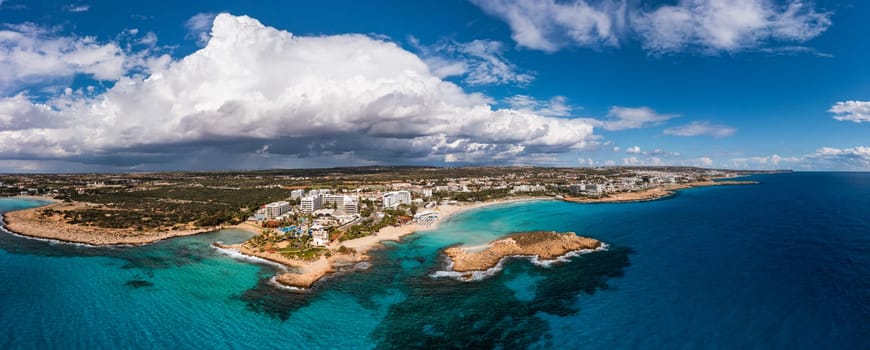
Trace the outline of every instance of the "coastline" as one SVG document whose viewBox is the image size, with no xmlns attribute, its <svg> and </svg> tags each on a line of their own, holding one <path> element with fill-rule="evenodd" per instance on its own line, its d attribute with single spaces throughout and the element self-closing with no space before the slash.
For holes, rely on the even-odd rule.
<svg viewBox="0 0 870 350">
<path fill-rule="evenodd" d="M 383 248 L 382 241 L 401 241 L 402 237 L 418 232 L 429 231 L 437 229 L 439 224 L 460 213 L 489 206 L 531 201 L 552 200 L 552 197 L 528 197 L 526 198 L 512 198 L 476 203 L 438 206 L 432 210 L 439 212 L 439 220 L 428 226 L 420 225 L 415 223 L 398 226 L 391 226 L 383 228 L 373 235 L 358 238 L 342 242 L 333 242 L 329 247 L 330 256 L 311 261 L 292 259 L 276 253 L 254 251 L 240 244 L 234 245 L 213 244 L 216 248 L 233 250 L 244 256 L 259 258 L 288 267 L 293 271 L 279 273 L 272 280 L 282 286 L 291 287 L 295 290 L 303 291 L 309 289 L 318 281 L 328 275 L 339 271 L 342 267 L 369 260 L 368 252 L 374 249 Z M 343 253 L 339 252 L 340 247 L 351 248 L 350 253 Z"/>
<path fill-rule="evenodd" d="M 427 226 L 416 224 L 409 224 L 401 226 L 392 226 L 383 228 L 373 235 L 354 239 L 342 242 L 333 243 L 330 247 L 336 249 L 342 245 L 362 253 L 378 247 L 385 241 L 401 241 L 402 237 L 418 232 L 436 230 L 441 224 L 457 214 L 472 210 L 496 205 L 526 202 L 555 200 L 553 197 L 528 197 L 524 198 L 509 198 L 483 202 L 478 202 L 467 204 L 459 204 L 438 206 L 433 210 L 439 212 L 439 219 L 431 225 Z"/>
<path fill-rule="evenodd" d="M 716 186 L 747 185 L 758 184 L 758 181 L 698 181 L 686 183 L 668 185 L 657 187 L 635 192 L 627 192 L 617 193 L 598 198 L 578 197 L 566 197 L 561 200 L 568 202 L 593 204 L 596 203 L 622 203 L 652 201 L 669 197 L 675 195 L 677 191 L 685 189 Z"/>
<path fill-rule="evenodd" d="M 342 242 L 334 241 L 327 247 L 328 253 L 316 260 L 310 261 L 292 259 L 276 253 L 254 251 L 240 244 L 234 245 L 213 244 L 216 248 L 232 250 L 241 256 L 258 258 L 287 267 L 288 271 L 277 274 L 272 280 L 276 283 L 302 290 L 310 288 L 320 279 L 346 266 L 369 260 L 367 253 L 373 249 L 382 248 L 385 241 L 401 241 L 402 237 L 418 232 L 436 230 L 442 223 L 463 212 L 491 206 L 525 202 L 555 200 L 559 198 L 539 196 L 535 197 L 512 197 L 483 202 L 441 205 L 431 209 L 439 214 L 438 220 L 429 225 L 411 224 L 385 227 L 372 235 Z M 246 223 L 236 225 L 163 231 L 137 231 L 128 228 L 118 229 L 73 225 L 57 220 L 47 219 L 38 215 L 37 210 L 58 206 L 83 206 L 89 203 L 65 203 L 49 198 L 37 196 L 19 196 L 17 197 L 51 202 L 42 206 L 3 213 L 3 228 L 13 234 L 31 238 L 97 246 L 118 245 L 143 245 L 175 237 L 186 236 L 223 229 L 239 229 L 255 234 L 263 233 L 260 228 Z M 680 189 L 710 186 L 749 184 L 756 184 L 756 181 L 704 181 L 681 184 L 668 185 L 637 192 L 620 193 L 601 198 L 588 198 L 566 197 L 563 201 L 579 203 L 618 203 L 656 200 L 670 196 Z"/>
<path fill-rule="evenodd" d="M 130 245 L 143 245 L 175 237 L 185 236 L 214 231 L 221 227 L 191 228 L 183 230 L 153 231 L 139 231 L 129 228 L 124 229 L 77 225 L 69 224 L 53 218 L 45 218 L 40 216 L 38 211 L 48 208 L 75 208 L 85 206 L 89 204 L 76 202 L 66 203 L 49 198 L 30 196 L 20 196 L 18 198 L 35 199 L 50 202 L 45 205 L 2 213 L 3 229 L 13 234 L 29 238 L 95 246 Z"/>
</svg>

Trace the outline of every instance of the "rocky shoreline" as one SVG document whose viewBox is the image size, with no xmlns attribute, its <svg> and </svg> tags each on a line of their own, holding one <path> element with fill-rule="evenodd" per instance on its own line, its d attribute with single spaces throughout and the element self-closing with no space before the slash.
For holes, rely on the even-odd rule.
<svg viewBox="0 0 870 350">
<path fill-rule="evenodd" d="M 518 233 L 490 242 L 481 250 L 474 250 L 463 247 L 454 247 L 443 250 L 445 254 L 452 260 L 451 268 L 454 272 L 469 273 L 475 271 L 483 271 L 495 267 L 504 258 L 514 256 L 535 256 L 541 259 L 550 260 L 559 258 L 571 252 L 587 249 L 599 249 L 603 243 L 595 239 L 579 236 L 572 232 L 560 233 L 553 231 L 534 231 Z"/>
<path fill-rule="evenodd" d="M 244 256 L 254 257 L 272 262 L 288 268 L 287 271 L 278 273 L 273 280 L 280 285 L 301 289 L 309 289 L 319 280 L 325 276 L 336 271 L 336 267 L 356 264 L 356 263 L 369 260 L 369 256 L 362 253 L 353 252 L 345 253 L 331 252 L 330 257 L 322 256 L 316 260 L 311 261 L 292 259 L 278 253 L 262 252 L 251 249 L 242 244 L 227 245 L 219 243 L 213 243 L 214 247 L 221 249 L 234 251 Z"/>
<path fill-rule="evenodd" d="M 88 204 L 75 202 L 70 203 L 56 202 L 44 206 L 3 213 L 4 229 L 18 235 L 32 238 L 52 240 L 98 246 L 117 245 L 139 245 L 151 243 L 175 237 L 192 235 L 217 230 L 221 227 L 205 227 L 199 228 L 189 227 L 183 230 L 151 231 L 140 231 L 130 228 L 105 228 L 101 227 L 69 224 L 65 222 L 56 214 L 49 217 L 42 216 L 40 212 L 45 209 L 66 210 L 85 206 Z"/>
</svg>

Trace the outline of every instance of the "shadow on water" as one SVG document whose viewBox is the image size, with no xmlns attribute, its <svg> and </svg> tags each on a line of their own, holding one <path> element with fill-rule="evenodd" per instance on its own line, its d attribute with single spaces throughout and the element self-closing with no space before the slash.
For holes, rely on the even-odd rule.
<svg viewBox="0 0 870 350">
<path fill-rule="evenodd" d="M 257 285 L 233 297 L 245 303 L 248 310 L 260 313 L 285 321 L 297 310 L 310 304 L 313 300 L 317 291 L 320 287 L 308 292 L 294 292 L 282 289 L 275 286 L 269 281 L 270 277 L 263 277 L 258 280 Z"/>
<path fill-rule="evenodd" d="M 526 260 L 513 260 L 506 263 L 506 270 L 497 276 L 482 281 L 469 283 L 446 279 L 433 279 L 427 276 L 411 276 L 406 282 L 408 297 L 402 302 L 391 307 L 384 320 L 373 334 L 380 348 L 524 348 L 542 341 L 546 344 L 547 323 L 536 315 L 542 313 L 564 316 L 579 312 L 576 301 L 580 293 L 591 294 L 608 288 L 607 279 L 621 276 L 630 264 L 628 258 L 632 251 L 624 247 L 613 247 L 607 251 L 595 252 L 550 269 L 533 268 Z M 543 278 L 537 283 L 534 300 L 520 301 L 505 284 L 506 272 L 532 269 Z"/>
<path fill-rule="evenodd" d="M 267 267 L 262 268 L 257 285 L 232 297 L 247 305 L 249 310 L 286 321 L 297 310 L 312 303 L 327 290 L 353 296 L 363 308 L 382 311 L 386 315 L 372 336 L 380 348 L 465 348 L 524 347 L 544 341 L 548 325 L 538 314 L 570 315 L 577 312 L 576 299 L 580 293 L 591 294 L 608 288 L 607 279 L 620 276 L 629 264 L 630 248 L 612 246 L 610 250 L 588 254 L 552 269 L 534 268 L 525 259 L 506 262 L 505 273 L 474 283 L 430 278 L 425 269 L 440 269 L 439 257 L 430 253 L 416 242 L 419 237 L 411 236 L 399 245 L 388 244 L 386 249 L 375 251 L 370 262 L 373 267 L 335 275 L 318 282 L 313 290 L 305 293 L 295 293 L 275 287 L 268 280 L 276 271 Z M 52 257 L 106 257 L 121 260 L 109 263 L 125 269 L 139 269 L 144 271 L 124 284 L 131 289 L 153 289 L 152 270 L 173 268 L 197 263 L 220 254 L 208 245 L 220 236 L 212 233 L 173 239 L 139 247 L 86 247 L 21 238 L 2 232 L 0 236 L 0 249 L 12 254 L 24 254 Z M 537 283 L 534 299 L 525 301 L 519 300 L 505 284 L 507 272 L 526 270 L 542 277 Z M 380 300 L 396 290 L 405 297 L 390 306 L 382 305 Z M 406 271 L 411 265 L 414 272 Z"/>
</svg>

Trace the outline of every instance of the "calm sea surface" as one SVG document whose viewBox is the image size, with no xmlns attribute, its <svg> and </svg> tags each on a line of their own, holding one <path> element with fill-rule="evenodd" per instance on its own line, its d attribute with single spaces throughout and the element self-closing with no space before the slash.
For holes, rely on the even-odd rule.
<svg viewBox="0 0 870 350">
<path fill-rule="evenodd" d="M 795 173 L 755 176 L 760 185 L 691 189 L 665 200 L 642 203 L 585 205 L 552 201 L 494 206 L 454 216 L 436 231 L 418 233 L 375 253 L 370 268 L 329 278 L 311 292 L 297 295 L 274 287 L 267 283 L 275 268 L 226 257 L 208 246 L 212 241 L 241 242 L 251 234 L 230 230 L 170 240 L 142 247 L 94 248 L 24 239 L 0 231 L 0 349 L 234 348 L 495 348 L 688 348 L 870 349 L 870 173 Z M 572 231 L 608 242 L 610 250 L 587 254 L 551 268 L 536 267 L 527 260 L 510 260 L 498 275 L 473 283 L 429 276 L 445 267 L 438 250 L 458 243 L 479 244 L 519 230 Z M 0 211 L 32 207 L 38 202 L 0 198 Z"/>
</svg>

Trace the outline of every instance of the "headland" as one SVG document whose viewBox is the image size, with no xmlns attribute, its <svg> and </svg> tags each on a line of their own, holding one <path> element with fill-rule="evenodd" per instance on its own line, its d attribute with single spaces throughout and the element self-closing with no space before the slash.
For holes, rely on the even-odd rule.
<svg viewBox="0 0 870 350">
<path fill-rule="evenodd" d="M 444 254 L 448 256 L 451 261 L 451 269 L 455 272 L 485 271 L 494 267 L 507 257 L 524 256 L 533 256 L 545 260 L 557 259 L 569 253 L 584 250 L 593 250 L 602 247 L 603 243 L 595 239 L 579 236 L 572 232 L 562 233 L 551 231 L 532 231 L 513 234 L 501 239 L 495 240 L 484 246 L 472 247 L 452 247 L 444 250 Z"/>
</svg>

